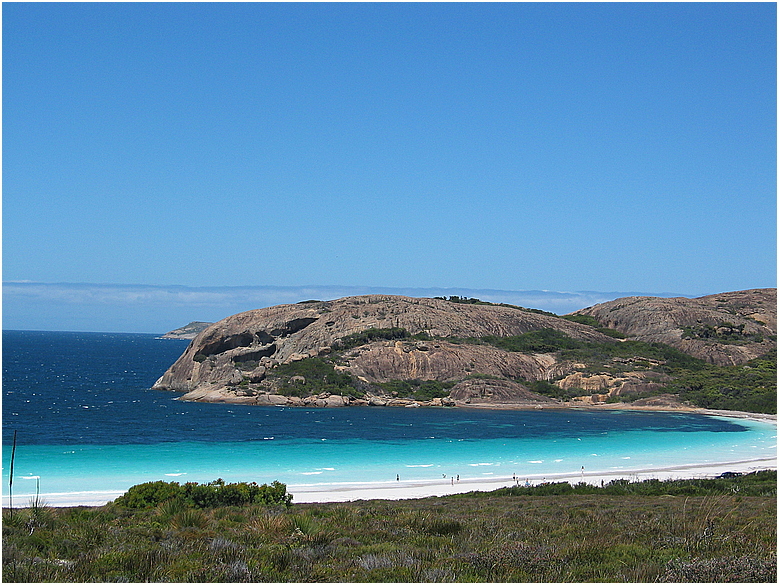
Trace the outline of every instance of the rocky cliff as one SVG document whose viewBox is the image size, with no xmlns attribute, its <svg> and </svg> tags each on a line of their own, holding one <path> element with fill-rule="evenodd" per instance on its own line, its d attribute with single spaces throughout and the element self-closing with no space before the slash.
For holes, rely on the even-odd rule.
<svg viewBox="0 0 779 585">
<path fill-rule="evenodd" d="M 658 392 L 669 380 L 661 371 L 662 360 L 649 357 L 613 357 L 585 363 L 558 350 L 562 347 L 618 347 L 617 330 L 630 340 L 665 343 L 713 363 L 741 363 L 776 349 L 776 289 L 764 289 L 689 299 L 630 297 L 591 307 L 566 318 L 516 307 L 445 300 L 375 295 L 276 306 L 233 315 L 204 329 L 154 387 L 185 393 L 182 399 L 257 404 L 339 406 L 354 404 L 390 404 L 409 407 L 421 404 L 503 404 L 541 407 L 562 403 L 557 391 L 582 403 L 599 403 L 626 393 Z M 501 340 L 526 338 L 533 333 L 557 336 L 558 347 L 540 342 L 523 351 L 500 344 Z"/>
</svg>

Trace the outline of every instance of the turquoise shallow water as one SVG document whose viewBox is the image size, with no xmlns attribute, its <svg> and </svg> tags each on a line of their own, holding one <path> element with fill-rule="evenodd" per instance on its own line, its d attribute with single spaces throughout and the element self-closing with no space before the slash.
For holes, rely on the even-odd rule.
<svg viewBox="0 0 779 585">
<path fill-rule="evenodd" d="M 589 472 L 624 472 L 626 477 L 639 470 L 776 457 L 776 424 L 689 414 L 619 411 L 505 411 L 383 408 L 305 409 L 181 403 L 174 394 L 149 390 L 154 381 L 186 347 L 186 343 L 157 340 L 153 336 L 30 332 L 4 332 L 3 487 L 7 487 L 13 430 L 18 431 L 13 488 L 15 501 L 23 501 L 40 486 L 41 493 L 120 492 L 143 481 L 210 481 L 220 477 L 228 481 L 284 482 L 288 485 L 394 481 L 398 475 L 403 480 L 431 480 L 459 475 L 461 479 L 542 476 L 577 472 L 583 467 Z"/>
<path fill-rule="evenodd" d="M 737 421 L 743 431 L 719 432 L 682 432 L 647 430 L 611 432 L 581 437 L 484 439 L 479 440 L 435 439 L 388 441 L 352 439 L 329 440 L 321 439 L 214 442 L 170 442 L 158 444 L 108 445 L 32 445 L 17 449 L 15 468 L 15 493 L 20 497 L 34 493 L 36 477 L 40 478 L 40 488 L 42 493 L 60 493 L 94 491 L 121 491 L 137 483 L 162 479 L 168 481 L 209 481 L 220 477 L 228 481 L 256 481 L 264 484 L 277 479 L 289 485 L 352 482 L 391 482 L 398 474 L 403 480 L 420 479 L 425 480 L 458 474 L 464 479 L 517 476 L 541 476 L 575 472 L 584 466 L 588 472 L 622 470 L 627 478 L 635 470 L 649 470 L 672 466 L 758 459 L 776 455 L 776 427 L 771 424 Z"/>
</svg>

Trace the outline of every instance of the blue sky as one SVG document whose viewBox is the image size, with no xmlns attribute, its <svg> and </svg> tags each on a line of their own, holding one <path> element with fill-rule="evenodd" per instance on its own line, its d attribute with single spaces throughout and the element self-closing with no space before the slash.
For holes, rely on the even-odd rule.
<svg viewBox="0 0 779 585">
<path fill-rule="evenodd" d="M 566 4 L 407 4 L 5 3 L 3 9 L 3 282 L 108 284 L 170 288 L 273 287 L 277 290 L 343 288 L 674 292 L 693 295 L 776 285 L 776 7 L 774 3 Z M 8 295 L 4 295 L 4 327 L 26 328 L 23 317 L 48 303 Z M 106 330 L 126 304 L 88 310 L 80 329 Z M 51 328 L 71 327 L 53 318 Z"/>
</svg>

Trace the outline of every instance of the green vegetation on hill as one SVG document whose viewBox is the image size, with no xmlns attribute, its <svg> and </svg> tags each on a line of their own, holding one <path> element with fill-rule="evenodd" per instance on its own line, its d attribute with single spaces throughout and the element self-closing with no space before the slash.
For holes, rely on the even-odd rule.
<svg viewBox="0 0 779 585">
<path fill-rule="evenodd" d="M 776 352 L 740 366 L 719 366 L 710 364 L 665 344 L 631 340 L 592 342 L 576 340 L 556 329 L 542 329 L 515 336 L 486 336 L 478 338 L 444 338 L 449 343 L 487 344 L 506 351 L 524 353 L 557 353 L 558 359 L 587 365 L 582 372 L 618 376 L 628 372 L 644 372 L 647 382 L 655 381 L 664 385 L 663 389 L 637 394 L 625 394 L 610 400 L 630 401 L 662 393 L 676 393 L 681 399 L 699 407 L 776 414 Z M 280 380 L 280 394 L 300 397 L 327 392 L 360 399 L 371 386 L 334 367 L 344 351 L 372 342 L 384 340 L 431 340 L 428 334 L 411 335 L 405 328 L 369 329 L 343 338 L 330 356 L 310 358 L 278 366 L 269 372 L 268 377 Z M 445 382 L 412 380 L 396 380 L 374 386 L 400 397 L 426 401 L 447 396 L 456 381 Z M 516 379 L 538 394 L 561 400 L 569 400 L 589 393 L 575 388 L 565 390 L 548 381 L 532 381 Z"/>
<path fill-rule="evenodd" d="M 567 315 L 560 317 L 563 319 L 581 324 L 587 325 L 592 327 L 597 331 L 605 335 L 619 339 L 623 339 L 627 337 L 622 333 L 616 330 L 604 327 L 602 327 L 598 321 L 593 316 L 577 314 L 575 315 Z"/>
<path fill-rule="evenodd" d="M 686 400 L 705 408 L 777 414 L 776 378 L 777 374 L 777 362 L 776 351 L 738 366 L 716 366 L 707 364 L 696 370 L 690 369 L 678 372 L 668 387 L 668 391 L 678 393 L 681 399 Z"/>
<path fill-rule="evenodd" d="M 584 342 L 576 341 L 560 331 L 553 329 L 540 329 L 516 336 L 499 337 L 495 336 L 484 336 L 475 340 L 466 340 L 466 341 L 486 343 L 507 351 L 523 353 L 549 353 L 564 349 L 576 349 L 584 346 Z"/>
<path fill-rule="evenodd" d="M 42 505 L 3 513 L 3 582 L 599 582 L 776 582 L 776 471 L 722 479 L 631 483 L 617 480 L 601 488 L 553 484 L 444 497 L 394 501 L 375 500 L 327 504 L 295 504 L 195 505 L 179 500 L 166 500 L 152 507 L 129 508 L 115 503 L 99 507 L 49 508 Z"/>
<path fill-rule="evenodd" d="M 748 333 L 744 332 L 745 324 L 738 325 L 728 322 L 722 322 L 716 325 L 704 324 L 699 324 L 693 327 L 683 327 L 683 338 L 688 339 L 703 339 L 716 341 L 720 343 L 733 344 L 741 344 L 753 342 L 763 342 L 763 335 L 756 333 Z"/>
<path fill-rule="evenodd" d="M 267 378 L 280 380 L 279 394 L 302 397 L 327 392 L 344 396 L 350 396 L 356 398 L 363 396 L 365 392 L 356 378 L 345 372 L 336 370 L 333 361 L 320 357 L 313 357 L 280 365 L 270 371 Z"/>
<path fill-rule="evenodd" d="M 502 338 L 486 337 L 462 341 L 478 343 L 488 343 L 507 351 L 529 352 L 534 351 L 558 352 L 561 359 L 587 364 L 586 372 L 618 375 L 628 371 L 645 371 L 673 379 L 661 392 L 678 394 L 680 398 L 699 407 L 776 414 L 776 353 L 765 355 L 740 366 L 719 366 L 707 363 L 665 344 L 629 340 L 611 343 L 592 343 L 576 341 L 555 330 L 541 330 L 519 336 Z M 563 390 L 547 382 L 525 382 L 534 392 L 558 399 L 568 399 L 581 393 Z M 629 400 L 638 397 L 629 395 L 621 398 Z M 652 394 L 641 394 L 644 398 Z"/>
</svg>

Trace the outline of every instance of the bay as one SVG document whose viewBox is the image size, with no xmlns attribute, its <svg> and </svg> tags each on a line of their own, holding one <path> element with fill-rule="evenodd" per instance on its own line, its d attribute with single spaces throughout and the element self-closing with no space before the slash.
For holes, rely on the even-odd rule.
<svg viewBox="0 0 779 585">
<path fill-rule="evenodd" d="M 17 431 L 14 494 L 22 498 L 38 489 L 51 495 L 84 492 L 118 493 L 142 481 L 210 481 L 220 477 L 228 481 L 282 482 L 293 485 L 390 482 L 401 476 L 403 480 L 428 480 L 446 475 L 470 478 L 555 475 L 579 469 L 623 470 L 627 476 L 637 470 L 719 462 L 756 460 L 776 456 L 776 425 L 756 421 L 683 413 L 553 410 L 531 411 L 424 408 L 355 407 L 336 409 L 316 409 L 180 402 L 176 393 L 151 390 L 153 383 L 187 347 L 187 341 L 158 339 L 153 335 L 131 334 L 3 331 L 3 486 L 8 486 L 10 444 Z"/>
</svg>

